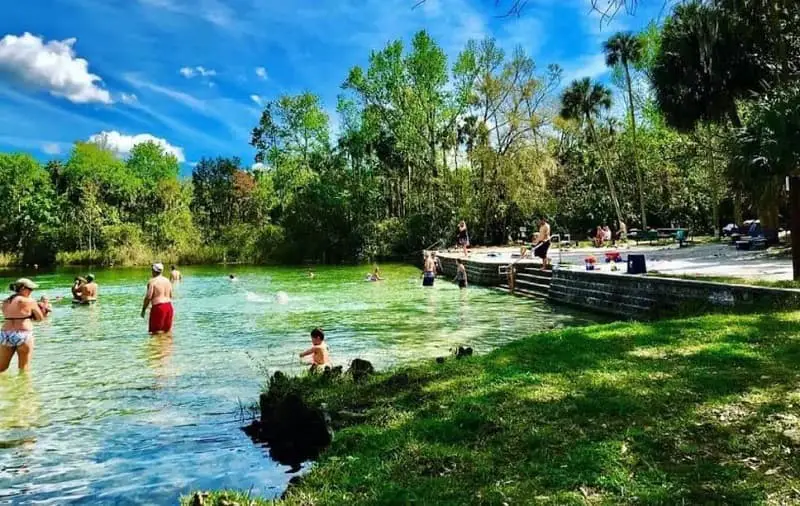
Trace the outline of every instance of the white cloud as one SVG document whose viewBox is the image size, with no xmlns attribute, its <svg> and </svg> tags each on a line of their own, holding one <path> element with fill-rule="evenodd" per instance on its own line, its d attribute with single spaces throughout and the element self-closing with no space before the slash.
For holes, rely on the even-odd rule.
<svg viewBox="0 0 800 506">
<path fill-rule="evenodd" d="M 138 97 L 135 94 L 131 93 L 126 93 L 122 92 L 120 96 L 120 100 L 125 104 L 129 104 L 128 105 L 136 103 L 138 101 Z"/>
<path fill-rule="evenodd" d="M 268 166 L 260 162 L 258 162 L 251 165 L 251 170 L 255 171 L 260 170 L 267 170 Z"/>
<path fill-rule="evenodd" d="M 114 130 L 110 131 L 104 131 L 91 136 L 88 141 L 102 146 L 114 152 L 121 157 L 127 156 L 131 151 L 135 145 L 146 142 L 154 142 L 163 148 L 165 152 L 173 154 L 180 163 L 185 162 L 185 156 L 182 148 L 178 147 L 172 145 L 163 138 L 159 138 L 149 134 L 126 135 Z"/>
<path fill-rule="evenodd" d="M 207 69 L 202 66 L 196 66 L 194 67 L 183 67 L 178 71 L 181 75 L 189 79 L 197 76 L 204 77 L 212 77 L 217 75 L 217 72 L 213 69 Z"/>
<path fill-rule="evenodd" d="M 77 39 L 69 38 L 62 41 L 54 40 L 46 42 L 40 37 L 25 32 L 22 36 L 6 35 L 0 40 L 0 75 L 5 74 L 29 86 L 46 90 L 52 95 L 66 98 L 74 103 L 100 103 L 109 104 L 113 102 L 110 93 L 97 85 L 102 81 L 100 77 L 88 71 L 88 60 L 76 57 L 73 47 Z"/>
<path fill-rule="evenodd" d="M 266 69 L 263 67 L 258 67 L 255 69 L 255 73 L 260 79 L 264 80 L 267 80 L 268 76 Z"/>
<path fill-rule="evenodd" d="M 609 72 L 609 68 L 606 66 L 605 57 L 601 52 L 596 54 L 590 54 L 581 56 L 563 65 L 564 71 L 562 77 L 562 84 L 567 85 L 574 80 L 588 77 L 595 79 Z"/>
<path fill-rule="evenodd" d="M 62 149 L 60 143 L 51 142 L 47 142 L 42 145 L 41 149 L 45 154 L 52 155 L 57 155 L 62 153 Z"/>
<path fill-rule="evenodd" d="M 201 111 L 205 111 L 207 107 L 205 102 L 191 95 L 147 81 L 134 74 L 125 74 L 123 77 L 128 83 L 137 88 L 147 90 L 166 96 L 171 99 L 181 103 L 194 110 Z"/>
<path fill-rule="evenodd" d="M 265 103 L 264 102 L 263 98 L 258 95 L 254 94 L 252 94 L 251 96 L 250 94 L 250 99 L 255 103 L 260 106 L 261 106 Z"/>
</svg>

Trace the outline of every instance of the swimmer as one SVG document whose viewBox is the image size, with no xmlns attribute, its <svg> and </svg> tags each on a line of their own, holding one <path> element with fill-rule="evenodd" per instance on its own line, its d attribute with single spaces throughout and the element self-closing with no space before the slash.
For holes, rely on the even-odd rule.
<svg viewBox="0 0 800 506">
<path fill-rule="evenodd" d="M 371 278 L 372 278 L 372 281 L 382 281 L 386 278 L 381 277 L 379 267 L 376 265 L 374 268 Z"/>
<path fill-rule="evenodd" d="M 230 281 L 238 281 L 238 278 L 233 274 L 229 274 L 228 278 L 229 278 Z"/>
<path fill-rule="evenodd" d="M 312 368 L 330 366 L 329 352 L 326 344 L 324 341 L 325 337 L 323 331 L 316 327 L 311 333 L 312 347 L 299 354 L 300 358 L 303 358 L 310 355 L 311 357 L 310 361 Z"/>
<path fill-rule="evenodd" d="M 171 332 L 172 328 L 174 312 L 173 306 L 171 302 L 172 296 L 172 284 L 162 274 L 164 268 L 161 263 L 154 263 L 152 266 L 152 276 L 147 285 L 147 289 L 141 312 L 141 317 L 144 318 L 148 306 L 150 306 L 150 313 L 148 330 L 150 334 L 167 334 Z"/>
<path fill-rule="evenodd" d="M 48 297 L 43 295 L 38 301 L 38 305 L 43 315 L 43 316 L 47 317 L 52 311 L 52 306 L 49 301 Z"/>
<path fill-rule="evenodd" d="M 314 279 L 315 277 L 315 273 L 313 271 L 309 271 L 308 274 L 308 278 L 310 279 Z"/>
<path fill-rule="evenodd" d="M 457 269 L 455 281 L 457 282 L 460 289 L 467 288 L 467 272 L 462 259 L 458 258 L 457 261 Z"/>
<path fill-rule="evenodd" d="M 32 321 L 41 321 L 44 316 L 37 303 L 31 296 L 32 292 L 39 286 L 29 279 L 21 278 L 9 286 L 14 293 L 2 302 L 2 311 L 4 319 L 0 332 L 0 373 L 7 370 L 15 352 L 18 358 L 18 367 L 21 372 L 26 370 L 32 355 L 34 346 L 33 329 Z"/>
<path fill-rule="evenodd" d="M 170 282 L 174 283 L 182 281 L 182 273 L 177 269 L 178 268 L 174 265 L 171 266 L 170 278 Z"/>
</svg>

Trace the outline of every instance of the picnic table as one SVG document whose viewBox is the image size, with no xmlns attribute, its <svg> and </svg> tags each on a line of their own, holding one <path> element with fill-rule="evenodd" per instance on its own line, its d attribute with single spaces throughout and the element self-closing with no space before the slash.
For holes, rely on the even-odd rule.
<svg viewBox="0 0 800 506">
<path fill-rule="evenodd" d="M 659 228 L 644 230 L 632 229 L 628 236 L 630 238 L 635 240 L 637 244 L 642 241 L 647 241 L 652 244 L 655 240 L 659 242 L 671 239 L 673 242 L 678 241 L 682 247 L 685 241 L 689 241 L 691 234 L 691 230 L 686 228 Z"/>
</svg>

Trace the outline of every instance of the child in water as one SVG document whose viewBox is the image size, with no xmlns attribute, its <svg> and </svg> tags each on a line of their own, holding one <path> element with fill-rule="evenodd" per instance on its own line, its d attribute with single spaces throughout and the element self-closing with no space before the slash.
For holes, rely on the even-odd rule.
<svg viewBox="0 0 800 506">
<path fill-rule="evenodd" d="M 467 287 L 467 273 L 462 259 L 457 259 L 457 271 L 455 281 L 457 281 L 459 288 L 463 289 Z"/>
<path fill-rule="evenodd" d="M 46 316 L 52 312 L 52 307 L 47 296 L 42 296 L 38 302 L 38 305 L 43 315 Z"/>
<path fill-rule="evenodd" d="M 325 337 L 323 332 L 320 328 L 316 328 L 311 331 L 311 335 L 312 347 L 298 355 L 302 358 L 310 355 L 312 368 L 330 366 L 329 354 L 327 346 L 324 342 Z"/>
</svg>

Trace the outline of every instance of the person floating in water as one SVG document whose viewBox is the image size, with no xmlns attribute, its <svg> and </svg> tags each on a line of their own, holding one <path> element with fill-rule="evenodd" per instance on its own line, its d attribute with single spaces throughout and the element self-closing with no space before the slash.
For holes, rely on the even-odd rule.
<svg viewBox="0 0 800 506">
<path fill-rule="evenodd" d="M 311 356 L 310 361 L 312 369 L 319 367 L 331 366 L 330 365 L 329 353 L 327 345 L 324 341 L 325 338 L 324 333 L 321 328 L 316 328 L 311 331 L 311 335 L 312 347 L 299 354 L 300 358 Z"/>
<path fill-rule="evenodd" d="M 463 289 L 467 287 L 467 272 L 464 264 L 462 259 L 457 259 L 457 270 L 455 280 L 458 284 L 459 288 Z"/>
<path fill-rule="evenodd" d="M 44 317 L 47 317 L 52 311 L 52 306 L 49 301 L 48 297 L 43 295 L 38 301 L 38 305 Z"/>
<path fill-rule="evenodd" d="M 310 279 L 314 279 L 315 277 L 315 273 L 313 271 L 309 271 L 308 274 L 308 278 Z"/>
<path fill-rule="evenodd" d="M 80 290 L 80 302 L 83 304 L 91 304 L 97 301 L 98 295 L 98 285 L 95 281 L 95 278 L 93 274 L 88 274 L 86 277 L 86 283 L 82 284 Z"/>
<path fill-rule="evenodd" d="M 173 283 L 182 281 L 182 273 L 177 269 L 176 265 L 172 265 L 171 267 L 170 276 L 170 282 L 174 282 Z"/>
<path fill-rule="evenodd" d="M 425 257 L 424 263 L 423 278 L 423 286 L 433 286 L 435 279 L 435 262 L 432 255 L 426 252 Z"/>
<path fill-rule="evenodd" d="M 228 276 L 230 281 L 238 281 L 238 278 L 233 274 L 229 274 L 229 276 Z"/>
<path fill-rule="evenodd" d="M 11 360 L 16 352 L 18 359 L 18 367 L 21 372 L 27 370 L 34 349 L 33 326 L 32 321 L 41 321 L 44 316 L 38 304 L 31 296 L 32 292 L 39 286 L 27 278 L 22 278 L 8 286 L 13 294 L 2 302 L 2 312 L 4 320 L 0 329 L 0 372 L 6 371 L 10 365 Z"/>
<path fill-rule="evenodd" d="M 382 281 L 386 278 L 381 277 L 379 268 L 376 264 L 373 271 L 371 274 L 367 273 L 366 280 L 369 281 Z"/>
<path fill-rule="evenodd" d="M 169 280 L 162 275 L 164 267 L 161 263 L 154 263 L 152 266 L 152 276 L 147 285 L 147 291 L 145 295 L 141 312 L 141 317 L 144 318 L 148 306 L 150 306 L 149 329 L 150 334 L 162 334 L 170 333 L 172 329 L 174 311 L 172 303 L 172 285 Z"/>
</svg>

